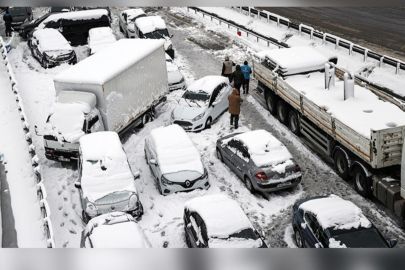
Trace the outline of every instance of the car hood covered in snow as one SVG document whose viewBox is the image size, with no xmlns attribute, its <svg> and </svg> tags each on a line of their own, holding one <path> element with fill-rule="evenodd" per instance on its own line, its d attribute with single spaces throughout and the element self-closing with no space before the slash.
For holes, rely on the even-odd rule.
<svg viewBox="0 0 405 270">
<path fill-rule="evenodd" d="M 187 105 L 187 103 L 183 102 L 176 106 L 176 107 L 173 112 L 175 119 L 182 119 L 191 120 L 200 114 L 206 111 L 207 107 L 201 107 L 201 108 L 197 106 L 195 107 L 191 107 Z M 190 102 L 189 102 L 192 106 L 194 104 Z"/>
<path fill-rule="evenodd" d="M 169 85 L 171 84 L 175 84 L 179 82 L 183 77 L 183 75 L 179 70 L 176 65 L 173 64 L 169 62 L 166 62 L 168 74 L 168 81 Z"/>
</svg>

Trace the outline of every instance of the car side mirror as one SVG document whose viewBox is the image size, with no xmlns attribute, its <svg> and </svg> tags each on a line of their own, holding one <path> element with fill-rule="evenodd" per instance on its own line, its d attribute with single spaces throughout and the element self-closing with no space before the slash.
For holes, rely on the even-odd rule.
<svg viewBox="0 0 405 270">
<path fill-rule="evenodd" d="M 395 245 L 396 247 L 397 241 L 397 239 L 391 239 L 390 242 L 390 246 L 392 249 Z"/>
<path fill-rule="evenodd" d="M 216 105 L 220 102 L 216 101 L 212 103 L 212 107 L 216 106 Z"/>
<path fill-rule="evenodd" d="M 171 38 L 174 36 L 172 35 L 168 36 Z"/>
<path fill-rule="evenodd" d="M 81 183 L 79 182 L 75 182 L 74 185 L 77 189 L 81 189 Z"/>
<path fill-rule="evenodd" d="M 155 159 L 151 159 L 150 158 L 149 163 L 157 166 L 158 165 L 156 160 Z"/>
<path fill-rule="evenodd" d="M 140 179 L 140 172 L 138 171 L 134 173 L 134 180 L 138 179 L 139 177 Z"/>
<path fill-rule="evenodd" d="M 35 127 L 35 132 L 37 136 L 44 136 L 38 133 L 38 129 L 37 125 L 33 126 Z"/>
</svg>

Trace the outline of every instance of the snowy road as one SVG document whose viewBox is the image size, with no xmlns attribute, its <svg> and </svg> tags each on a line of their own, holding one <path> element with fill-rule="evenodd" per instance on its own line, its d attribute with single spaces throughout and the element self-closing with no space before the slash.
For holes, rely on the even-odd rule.
<svg viewBox="0 0 405 270">
<path fill-rule="evenodd" d="M 157 109 L 158 117 L 136 133 L 126 135 L 123 141 L 132 169 L 141 171 L 141 176 L 136 185 L 146 212 L 140 223 L 153 247 L 185 247 L 183 222 L 182 217 L 184 204 L 188 199 L 206 194 L 225 193 L 236 200 L 257 228 L 264 230 L 267 236 L 267 242 L 270 247 L 292 247 L 291 234 L 291 206 L 298 199 L 316 195 L 335 194 L 352 201 L 359 205 L 380 230 L 387 239 L 398 238 L 398 247 L 405 247 L 405 232 L 389 217 L 372 202 L 361 197 L 326 164 L 285 127 L 273 117 L 252 97 L 245 98 L 242 108 L 241 123 L 238 132 L 265 128 L 286 145 L 303 170 L 303 184 L 293 191 L 276 192 L 267 200 L 261 196 L 251 194 L 233 173 L 215 157 L 215 142 L 218 138 L 231 132 L 228 112 L 221 116 L 211 129 L 190 135 L 208 168 L 211 186 L 209 190 L 175 194 L 164 197 L 158 194 L 155 182 L 144 158 L 144 140 L 151 130 L 160 126 L 169 124 L 170 113 L 177 104 L 176 100 L 182 95 L 182 91 L 175 91 L 168 96 L 168 101 Z M 226 53 L 239 63 L 249 58 L 247 45 L 224 31 L 220 31 L 213 25 L 206 26 L 186 16 L 179 11 L 164 9 L 156 12 L 164 18 L 173 37 L 173 45 L 176 51 L 175 62 L 183 73 L 188 84 L 206 75 L 219 75 L 222 61 Z M 81 218 L 81 210 L 78 193 L 72 184 L 77 178 L 76 168 L 46 160 L 41 136 L 33 136 L 42 169 L 51 209 L 56 247 L 79 247 L 80 233 L 84 226 Z M 49 108 L 55 98 L 55 94 L 52 80 L 53 76 L 69 66 L 65 65 L 45 71 L 33 58 L 25 42 L 9 55 L 20 84 L 20 89 L 32 134 L 34 125 L 38 125 L 40 131 L 48 115 Z M 116 16 L 121 9 L 112 8 L 114 31 L 119 38 L 123 37 L 118 28 Z M 86 47 L 77 47 L 76 51 L 80 60 L 86 57 Z M 251 88 L 256 88 L 253 82 Z"/>
</svg>

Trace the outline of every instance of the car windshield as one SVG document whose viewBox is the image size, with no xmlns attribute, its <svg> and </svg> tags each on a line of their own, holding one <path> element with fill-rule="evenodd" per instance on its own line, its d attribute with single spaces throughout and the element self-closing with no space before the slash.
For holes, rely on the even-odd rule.
<svg viewBox="0 0 405 270">
<path fill-rule="evenodd" d="M 339 230 L 335 230 L 331 229 L 329 230 L 335 240 L 340 241 L 348 247 L 351 248 L 387 248 L 388 245 L 379 232 L 374 228 L 368 228 L 370 229 L 364 228 L 366 229 Z"/>
<path fill-rule="evenodd" d="M 130 19 L 131 22 L 135 22 L 135 20 L 142 17 L 146 17 L 146 14 L 142 14 L 140 15 L 139 15 Z"/>
<path fill-rule="evenodd" d="M 70 7 L 52 7 L 51 10 L 51 12 L 60 12 L 64 10 L 70 10 Z"/>
<path fill-rule="evenodd" d="M 207 101 L 210 97 L 210 95 L 209 94 L 205 92 L 200 90 L 199 92 L 187 91 L 183 94 L 182 98 L 190 100 Z"/>
<path fill-rule="evenodd" d="M 22 16 L 27 15 L 27 11 L 26 8 L 22 7 L 14 7 L 9 9 L 9 14 L 12 16 Z"/>
<path fill-rule="evenodd" d="M 260 238 L 258 236 L 252 228 L 247 228 L 237 233 L 230 235 L 229 238 L 236 238 L 251 239 L 256 240 Z"/>
<path fill-rule="evenodd" d="M 169 34 L 167 29 L 160 29 L 152 32 L 143 34 L 144 39 L 145 38 L 154 39 L 160 39 L 164 38 L 169 37 Z"/>
<path fill-rule="evenodd" d="M 35 20 L 35 24 L 39 24 L 46 19 L 49 15 L 50 14 L 47 14 Z"/>
</svg>

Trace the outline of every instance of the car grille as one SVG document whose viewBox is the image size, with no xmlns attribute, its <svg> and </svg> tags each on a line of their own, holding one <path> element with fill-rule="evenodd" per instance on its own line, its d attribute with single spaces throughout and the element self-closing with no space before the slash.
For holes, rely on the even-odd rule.
<svg viewBox="0 0 405 270">
<path fill-rule="evenodd" d="M 188 126 L 186 127 L 192 126 L 192 123 L 185 121 L 174 121 L 174 124 L 177 124 L 181 126 Z"/>
<path fill-rule="evenodd" d="M 191 180 L 186 180 L 185 182 L 180 184 L 180 183 L 178 184 L 184 188 L 189 188 L 193 187 L 193 185 L 198 181 L 202 179 L 195 179 L 197 180 L 189 181 Z M 185 184 L 188 183 L 189 183 L 189 185 Z"/>
<path fill-rule="evenodd" d="M 72 55 L 70 54 L 66 54 L 64 55 L 58 56 L 56 60 L 59 61 L 63 61 L 68 60 L 72 58 Z"/>
</svg>

